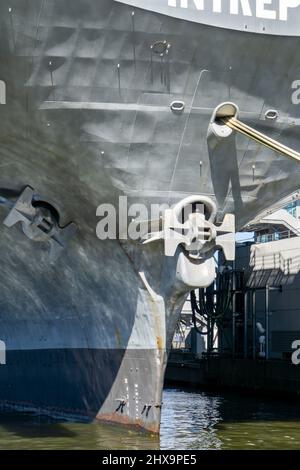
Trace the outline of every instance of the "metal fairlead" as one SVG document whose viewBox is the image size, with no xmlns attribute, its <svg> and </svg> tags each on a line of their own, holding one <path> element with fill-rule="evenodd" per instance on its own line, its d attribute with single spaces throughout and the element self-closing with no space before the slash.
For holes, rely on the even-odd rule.
<svg viewBox="0 0 300 470">
<path fill-rule="evenodd" d="M 30 239 L 36 242 L 50 242 L 50 257 L 52 261 L 56 259 L 62 250 L 66 247 L 67 243 L 75 234 L 77 230 L 76 224 L 71 223 L 64 227 L 59 227 L 59 215 L 56 209 L 49 203 L 45 200 L 35 200 L 34 195 L 34 190 L 28 186 L 23 191 L 5 219 L 3 223 L 5 226 L 10 228 L 20 222 L 21 224 L 23 233 Z"/>
</svg>

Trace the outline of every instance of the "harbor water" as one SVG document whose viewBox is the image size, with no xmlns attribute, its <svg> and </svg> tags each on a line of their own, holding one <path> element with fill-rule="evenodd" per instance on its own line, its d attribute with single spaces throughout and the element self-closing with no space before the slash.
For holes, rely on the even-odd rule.
<svg viewBox="0 0 300 470">
<path fill-rule="evenodd" d="M 255 449 L 300 449 L 300 407 L 297 402 L 273 400 L 232 394 L 197 392 L 175 389 L 167 389 L 164 391 L 161 438 L 144 433 L 107 425 L 94 424 L 52 423 L 46 418 L 10 413 L 0 415 L 0 449 L 39 449 L 122 450 L 174 450 Z"/>
</svg>

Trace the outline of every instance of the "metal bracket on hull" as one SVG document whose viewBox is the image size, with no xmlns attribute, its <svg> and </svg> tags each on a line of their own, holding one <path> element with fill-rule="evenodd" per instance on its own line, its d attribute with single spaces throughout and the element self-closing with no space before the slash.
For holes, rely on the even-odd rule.
<svg viewBox="0 0 300 470">
<path fill-rule="evenodd" d="M 49 203 L 45 200 L 35 200 L 34 195 L 34 190 L 28 186 L 23 191 L 5 219 L 3 223 L 5 226 L 10 228 L 20 222 L 22 227 L 23 233 L 30 239 L 36 242 L 50 242 L 50 258 L 53 262 L 65 247 L 67 243 L 75 234 L 77 230 L 77 226 L 72 222 L 63 228 L 59 226 L 59 215 L 56 209 Z"/>
</svg>

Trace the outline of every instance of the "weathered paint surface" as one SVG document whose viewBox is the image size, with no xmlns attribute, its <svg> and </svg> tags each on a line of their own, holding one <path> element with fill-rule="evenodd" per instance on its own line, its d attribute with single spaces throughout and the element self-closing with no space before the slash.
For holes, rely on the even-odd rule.
<svg viewBox="0 0 300 470">
<path fill-rule="evenodd" d="M 112 0 L 32 1 L 15 0 L 0 2 L 0 79 L 5 85 L 5 99 L 0 106 L 0 196 L 14 200 L 28 184 L 46 199 L 56 202 L 62 227 L 71 221 L 78 225 L 78 233 L 54 264 L 50 263 L 48 245 L 27 239 L 19 227 L 7 228 L 0 224 L 0 309 L 1 339 L 6 343 L 6 365 L 0 366 L 0 402 L 5 403 L 27 403 L 33 408 L 71 414 L 79 409 L 88 419 L 109 417 L 121 422 L 137 423 L 151 430 L 159 428 L 161 396 L 166 357 L 186 289 L 176 281 L 176 259 L 164 257 L 162 243 L 145 248 L 137 244 L 109 240 L 100 242 L 95 235 L 97 206 L 105 201 L 118 205 L 118 196 L 128 195 L 128 202 L 160 203 L 177 201 L 189 194 L 202 194 L 214 197 L 220 214 L 235 212 L 239 229 L 258 213 L 299 188 L 299 166 L 239 136 L 217 151 L 207 140 L 207 129 L 213 111 L 220 102 L 235 101 L 241 110 L 240 119 L 299 151 L 300 109 L 292 99 L 295 83 L 300 76 L 299 38 L 261 35 L 216 28 L 138 8 L 132 13 L 133 7 Z M 165 40 L 171 45 L 169 57 L 151 56 L 151 44 Z M 183 101 L 186 107 L 180 114 L 169 109 L 173 100 Z M 273 122 L 264 118 L 269 108 L 278 110 L 278 119 Z M 7 207 L 0 205 L 1 223 L 7 215 Z M 118 403 L 126 402 L 122 413 Z"/>
</svg>

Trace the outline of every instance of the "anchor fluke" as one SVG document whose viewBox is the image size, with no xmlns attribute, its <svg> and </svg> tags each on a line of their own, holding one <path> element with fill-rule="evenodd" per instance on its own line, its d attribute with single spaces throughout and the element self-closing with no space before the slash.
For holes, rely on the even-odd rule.
<svg viewBox="0 0 300 470">
<path fill-rule="evenodd" d="M 66 246 L 69 240 L 76 234 L 77 228 L 76 224 L 71 223 L 64 227 L 60 227 L 59 222 L 59 215 L 57 211 L 51 204 L 44 200 L 35 200 L 34 190 L 28 185 L 21 194 L 3 222 L 6 227 L 10 228 L 19 223 L 20 223 L 24 234 L 33 241 L 38 242 L 50 242 L 50 257 L 51 261 L 55 260 Z"/>
</svg>

